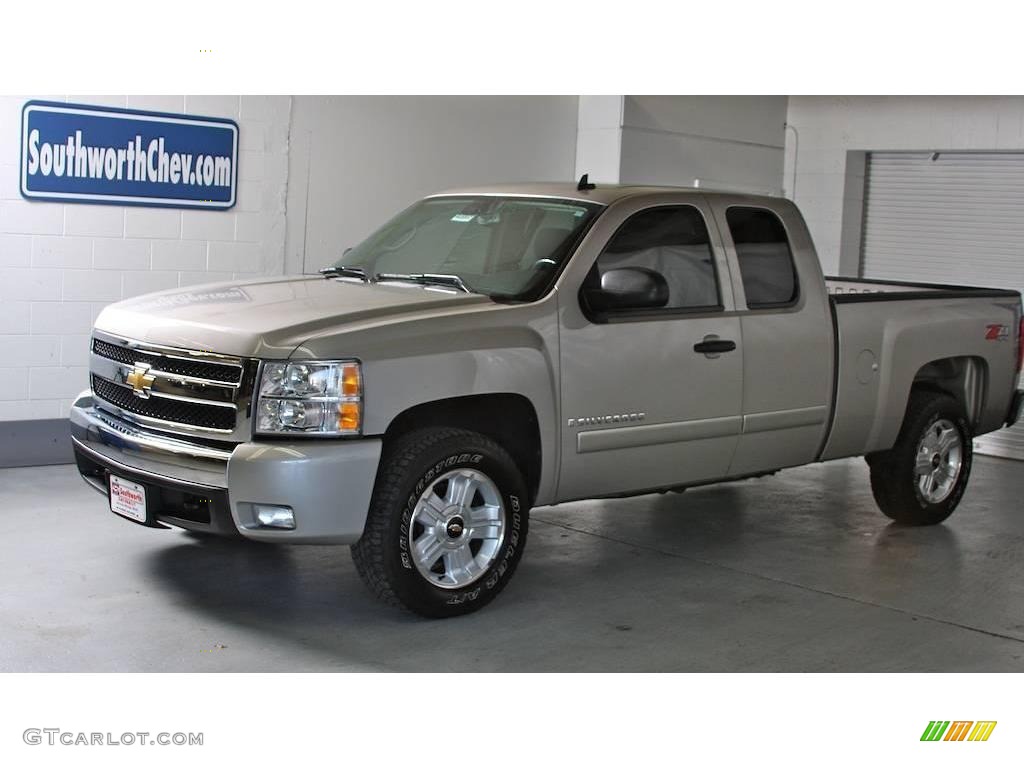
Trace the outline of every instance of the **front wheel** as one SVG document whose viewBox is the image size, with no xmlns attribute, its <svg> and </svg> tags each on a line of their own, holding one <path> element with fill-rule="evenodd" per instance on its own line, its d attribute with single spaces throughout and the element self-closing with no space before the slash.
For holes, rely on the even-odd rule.
<svg viewBox="0 0 1024 768">
<path fill-rule="evenodd" d="M 920 389 L 912 393 L 901 431 L 893 449 L 868 457 L 873 495 L 883 513 L 897 522 L 910 525 L 930 525 L 940 523 L 950 516 L 957 506 L 967 485 L 972 463 L 972 433 L 958 402 L 947 394 Z"/>
<path fill-rule="evenodd" d="M 509 454 L 490 438 L 462 429 L 444 428 L 414 431 L 398 439 L 382 459 L 364 533 L 351 550 L 360 577 L 379 598 L 429 617 L 448 617 L 476 611 L 495 597 L 510 579 L 522 555 L 528 528 L 527 494 L 521 474 Z"/>
</svg>

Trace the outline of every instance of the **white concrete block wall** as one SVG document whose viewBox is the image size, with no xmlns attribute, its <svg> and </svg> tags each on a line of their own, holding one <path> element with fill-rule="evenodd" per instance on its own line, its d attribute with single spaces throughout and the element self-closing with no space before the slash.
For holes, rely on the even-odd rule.
<svg viewBox="0 0 1024 768">
<path fill-rule="evenodd" d="M 105 304 L 149 292 L 219 280 L 281 274 L 284 268 L 285 218 L 291 97 L 242 96 L 88 96 L 58 97 L 34 95 L 22 97 L 0 97 L 0 369 L 0 420 L 66 418 L 72 398 L 87 385 L 89 331 L 96 316 Z M 233 118 L 240 126 L 238 198 L 235 208 L 225 212 L 30 202 L 19 197 L 20 109 L 29 98 Z"/>
<path fill-rule="evenodd" d="M 339 259 L 345 247 L 357 244 L 402 209 L 423 196 L 449 188 L 494 183 L 522 181 L 570 181 L 573 177 L 576 147 L 578 102 L 575 96 L 297 96 L 293 103 L 288 195 L 287 272 L 310 273 Z M 217 254 L 218 268 L 225 268 L 251 257 L 241 249 Z M 273 174 L 280 159 L 266 156 L 262 173 Z"/>
<path fill-rule="evenodd" d="M 575 178 L 587 173 L 591 182 L 612 184 L 620 182 L 623 114 L 625 97 L 620 95 L 587 95 L 579 97 L 578 108 Z"/>
<path fill-rule="evenodd" d="M 675 186 L 698 186 L 759 194 L 781 195 L 787 96 L 663 96 L 625 96 L 623 108 L 620 182 L 628 184 L 649 184 Z"/>
<path fill-rule="evenodd" d="M 589 172 L 591 180 L 598 183 L 646 184 L 689 187 L 694 185 L 776 196 L 782 192 L 786 96 L 581 96 L 579 102 L 576 160 L 576 175 Z"/>
<path fill-rule="evenodd" d="M 785 187 L 787 196 L 793 197 L 803 211 L 826 273 L 839 272 L 847 156 L 849 151 L 922 150 L 944 151 L 967 150 L 1024 149 L 1024 96 L 993 97 L 967 96 L 855 97 L 816 96 L 789 98 L 787 121 L 794 129 L 786 134 Z M 856 184 L 851 184 L 849 194 L 855 194 Z"/>
</svg>

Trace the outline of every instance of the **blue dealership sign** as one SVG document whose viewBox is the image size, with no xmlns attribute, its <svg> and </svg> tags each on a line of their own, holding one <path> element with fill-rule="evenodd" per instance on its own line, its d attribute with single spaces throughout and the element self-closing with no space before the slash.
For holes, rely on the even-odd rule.
<svg viewBox="0 0 1024 768">
<path fill-rule="evenodd" d="M 211 209 L 228 209 L 236 203 L 239 128 L 233 120 L 38 101 L 30 101 L 23 107 L 20 188 L 24 198 L 48 201 Z"/>
</svg>

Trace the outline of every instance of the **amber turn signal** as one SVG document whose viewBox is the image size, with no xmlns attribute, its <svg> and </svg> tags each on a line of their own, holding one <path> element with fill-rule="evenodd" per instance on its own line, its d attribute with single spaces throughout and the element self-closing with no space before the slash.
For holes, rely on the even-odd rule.
<svg viewBox="0 0 1024 768">
<path fill-rule="evenodd" d="M 345 396 L 359 396 L 361 392 L 360 370 L 358 365 L 346 365 L 342 370 L 342 394 Z"/>
<path fill-rule="evenodd" d="M 338 425 L 339 431 L 346 432 L 358 431 L 360 428 L 360 403 L 356 402 L 341 402 L 338 407 Z"/>
</svg>

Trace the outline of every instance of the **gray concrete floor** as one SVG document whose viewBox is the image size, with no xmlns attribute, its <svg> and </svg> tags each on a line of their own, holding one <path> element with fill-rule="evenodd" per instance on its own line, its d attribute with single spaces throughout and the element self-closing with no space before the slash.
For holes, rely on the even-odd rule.
<svg viewBox="0 0 1024 768">
<path fill-rule="evenodd" d="M 617 671 L 1024 671 L 1024 464 L 978 456 L 971 484 L 956 514 L 943 526 L 914 530 L 893 525 L 873 506 L 864 462 L 857 459 L 785 471 L 775 477 L 629 500 L 583 502 L 535 510 L 524 560 L 511 584 L 495 602 L 478 614 L 446 621 L 426 621 L 378 604 L 363 590 L 345 547 L 276 547 L 197 539 L 183 532 L 142 529 L 116 518 L 69 466 L 0 470 L 0 671 L 317 671 L 390 670 Z"/>
</svg>

